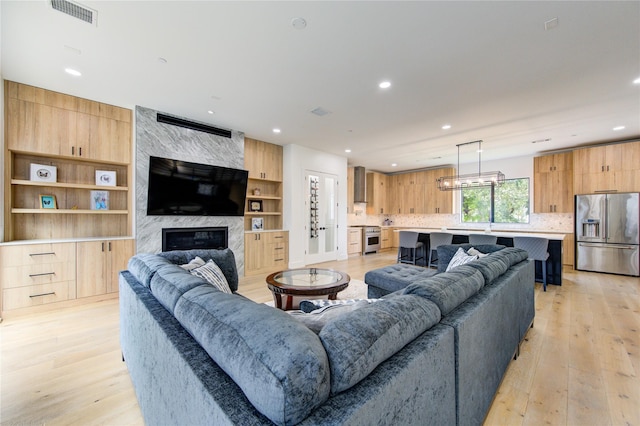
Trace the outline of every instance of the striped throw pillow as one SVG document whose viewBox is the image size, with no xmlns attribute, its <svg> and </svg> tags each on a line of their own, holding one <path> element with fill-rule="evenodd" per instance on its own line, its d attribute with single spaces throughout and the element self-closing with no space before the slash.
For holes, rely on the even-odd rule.
<svg viewBox="0 0 640 426">
<path fill-rule="evenodd" d="M 232 292 L 226 279 L 224 275 L 220 269 L 214 261 L 210 260 L 202 266 L 201 266 L 190 271 L 191 274 L 199 277 L 203 279 L 222 292 L 226 293 L 231 294 Z"/>
<path fill-rule="evenodd" d="M 463 249 L 459 248 L 447 266 L 446 271 L 447 272 L 456 267 L 477 259 L 478 259 L 478 255 L 471 256 L 467 255 Z"/>
</svg>

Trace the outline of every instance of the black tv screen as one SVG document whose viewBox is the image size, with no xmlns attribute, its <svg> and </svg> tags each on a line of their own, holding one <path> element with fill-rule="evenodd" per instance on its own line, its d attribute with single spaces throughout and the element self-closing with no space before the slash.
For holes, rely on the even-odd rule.
<svg viewBox="0 0 640 426">
<path fill-rule="evenodd" d="M 248 175 L 248 171 L 243 170 L 156 157 L 150 157 L 148 188 L 147 215 L 178 215 L 201 216 L 243 216 Z"/>
</svg>

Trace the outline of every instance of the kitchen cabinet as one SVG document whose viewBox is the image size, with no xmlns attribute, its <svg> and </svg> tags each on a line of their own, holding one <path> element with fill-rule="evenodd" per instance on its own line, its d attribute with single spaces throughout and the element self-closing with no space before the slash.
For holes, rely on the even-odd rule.
<svg viewBox="0 0 640 426">
<path fill-rule="evenodd" d="M 349 227 L 347 233 L 347 245 L 348 243 L 347 253 L 348 255 L 357 254 L 362 254 L 362 228 L 356 227 Z"/>
<path fill-rule="evenodd" d="M 367 209 L 366 207 L 367 214 L 388 214 L 389 212 L 387 205 L 387 176 L 383 174 L 375 172 L 367 173 L 366 191 L 367 193 L 366 200 L 367 198 Z"/>
<path fill-rule="evenodd" d="M 573 152 L 553 154 L 534 158 L 534 212 L 539 213 L 569 213 L 573 212 Z"/>
<path fill-rule="evenodd" d="M 425 204 L 425 209 L 424 213 L 431 214 L 451 214 L 453 211 L 453 191 L 442 191 L 437 188 L 437 179 L 442 176 L 451 176 L 455 174 L 455 170 L 452 168 L 442 168 L 440 169 L 433 169 L 426 172 L 427 174 L 424 186 L 424 191 L 426 199 Z"/>
<path fill-rule="evenodd" d="M 258 179 L 282 182 L 282 165 L 283 153 L 282 146 L 268 143 L 245 137 L 245 167 L 249 172 L 249 179 Z"/>
<path fill-rule="evenodd" d="M 348 167 L 347 170 L 347 214 L 354 214 L 354 188 L 355 172 L 354 167 Z"/>
<path fill-rule="evenodd" d="M 272 232 L 257 232 L 245 233 L 245 276 L 255 275 L 274 272 L 280 270 L 285 270 L 288 266 L 288 231 L 276 231 Z"/>
<path fill-rule="evenodd" d="M 640 191 L 640 141 L 612 144 L 574 150 L 574 194 L 584 194 L 602 192 L 635 192 Z"/>
<path fill-rule="evenodd" d="M 436 181 L 438 177 L 448 175 L 454 175 L 454 168 L 442 168 L 416 172 L 405 173 L 389 176 L 387 180 L 387 210 L 392 214 L 452 214 L 452 191 L 441 191 L 437 189 Z"/>
<path fill-rule="evenodd" d="M 118 292 L 118 275 L 119 271 L 127 269 L 127 262 L 134 254 L 134 242 L 130 239 L 117 240 L 86 241 L 77 243 L 77 267 L 76 271 L 77 293 L 78 298 L 101 295 Z"/>
<path fill-rule="evenodd" d="M 390 228 L 382 228 L 381 231 L 381 250 L 393 248 L 393 237 L 394 231 Z"/>
</svg>

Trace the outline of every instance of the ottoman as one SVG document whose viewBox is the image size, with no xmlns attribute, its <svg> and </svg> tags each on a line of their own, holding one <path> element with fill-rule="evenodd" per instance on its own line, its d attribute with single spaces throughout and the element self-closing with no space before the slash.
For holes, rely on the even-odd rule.
<svg viewBox="0 0 640 426">
<path fill-rule="evenodd" d="M 406 264 L 395 264 L 370 271 L 365 274 L 364 280 L 368 287 L 367 298 L 379 298 L 388 294 L 404 288 L 418 279 L 429 277 L 437 274 L 437 270 Z"/>
</svg>

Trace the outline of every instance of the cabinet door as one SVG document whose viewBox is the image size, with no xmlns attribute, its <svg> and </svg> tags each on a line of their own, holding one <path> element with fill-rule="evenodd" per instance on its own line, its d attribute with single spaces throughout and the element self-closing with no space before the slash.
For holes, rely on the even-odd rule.
<svg viewBox="0 0 640 426">
<path fill-rule="evenodd" d="M 118 292 L 119 272 L 127 269 L 128 260 L 134 255 L 134 240 L 115 240 L 107 242 L 107 270 L 104 276 L 108 278 L 106 289 L 107 293 L 111 293 Z"/>
<path fill-rule="evenodd" d="M 107 286 L 108 278 L 106 274 L 108 262 L 107 254 L 108 246 L 108 241 L 87 241 L 87 242 L 77 242 L 77 271 L 76 275 L 77 285 L 77 297 L 79 298 L 105 294 L 107 293 Z"/>
<path fill-rule="evenodd" d="M 37 147 L 35 152 L 48 154 L 68 156 L 77 156 L 79 151 L 76 146 L 77 116 L 77 112 L 39 104 L 35 104 L 35 136 Z"/>
<path fill-rule="evenodd" d="M 245 236 L 245 275 L 255 273 L 264 267 L 265 246 L 262 238 L 262 233 L 247 233 Z"/>
<path fill-rule="evenodd" d="M 9 150 L 24 151 L 33 152 L 37 151 L 38 145 L 35 135 L 36 104 L 16 99 L 9 99 L 7 103 L 7 121 L 6 126 L 7 146 Z"/>
<path fill-rule="evenodd" d="M 249 178 L 254 179 L 262 179 L 274 181 L 282 181 L 282 146 L 271 144 L 248 138 L 245 138 L 245 142 L 244 146 L 245 152 L 245 167 L 249 172 Z"/>
</svg>

